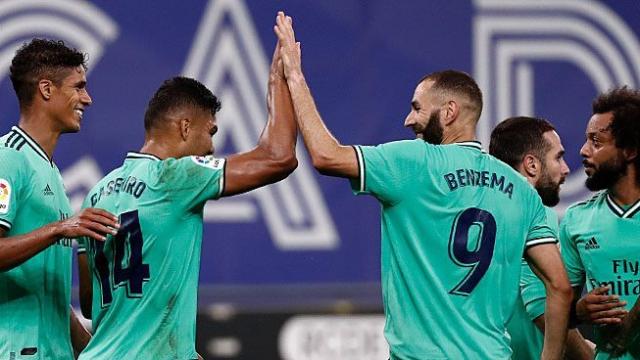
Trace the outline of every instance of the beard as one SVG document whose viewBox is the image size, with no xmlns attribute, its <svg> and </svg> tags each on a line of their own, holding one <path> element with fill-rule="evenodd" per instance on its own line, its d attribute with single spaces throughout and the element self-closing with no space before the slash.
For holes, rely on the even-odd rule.
<svg viewBox="0 0 640 360">
<path fill-rule="evenodd" d="M 442 144 L 443 138 L 443 128 L 440 121 L 439 111 L 433 111 L 430 116 L 428 123 L 424 130 L 421 132 L 423 140 L 428 143 L 436 145 Z"/>
<path fill-rule="evenodd" d="M 621 157 L 617 157 L 600 165 L 597 169 L 595 167 L 593 174 L 586 179 L 585 184 L 588 189 L 592 191 L 596 191 L 610 188 L 623 176 L 626 174 L 626 165 Z"/>
<path fill-rule="evenodd" d="M 560 200 L 559 194 L 561 182 L 555 183 L 548 174 L 545 169 L 543 164 L 543 174 L 545 174 L 540 180 L 536 187 L 535 187 L 538 193 L 541 198 L 542 202 L 545 206 L 552 207 L 558 204 Z"/>
</svg>

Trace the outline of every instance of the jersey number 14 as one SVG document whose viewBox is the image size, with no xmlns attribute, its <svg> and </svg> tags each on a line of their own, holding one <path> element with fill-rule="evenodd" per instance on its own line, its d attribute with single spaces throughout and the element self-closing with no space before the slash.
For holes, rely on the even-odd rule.
<svg viewBox="0 0 640 360">
<path fill-rule="evenodd" d="M 102 305 L 107 307 L 112 301 L 112 291 L 119 287 L 124 286 L 128 297 L 138 298 L 142 296 L 143 282 L 150 280 L 150 274 L 149 265 L 142 262 L 142 257 L 143 237 L 139 222 L 138 211 L 134 210 L 120 215 L 120 227 L 117 233 L 112 240 L 112 251 L 111 258 L 113 261 L 110 267 L 107 256 L 104 252 L 104 242 L 95 242 L 96 248 L 94 260 L 96 272 L 101 284 L 102 300 Z M 110 280 L 113 279 L 113 288 Z"/>
</svg>

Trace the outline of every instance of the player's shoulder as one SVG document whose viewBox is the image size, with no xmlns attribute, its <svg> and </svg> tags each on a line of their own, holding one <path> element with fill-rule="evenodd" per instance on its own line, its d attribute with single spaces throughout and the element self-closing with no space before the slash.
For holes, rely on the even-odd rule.
<svg viewBox="0 0 640 360">
<path fill-rule="evenodd" d="M 601 191 L 589 197 L 591 198 L 573 204 L 568 207 L 565 213 L 565 217 L 574 216 L 582 212 L 587 211 L 594 208 L 599 206 L 605 201 L 606 195 L 606 191 Z"/>
</svg>

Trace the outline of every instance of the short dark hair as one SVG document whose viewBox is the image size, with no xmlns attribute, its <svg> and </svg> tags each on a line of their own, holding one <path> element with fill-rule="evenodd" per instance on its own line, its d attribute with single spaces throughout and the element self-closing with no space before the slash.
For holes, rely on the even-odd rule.
<svg viewBox="0 0 640 360">
<path fill-rule="evenodd" d="M 435 72 L 427 75 L 422 78 L 419 83 L 429 80 L 434 82 L 432 89 L 438 92 L 445 93 L 449 92 L 454 94 L 466 96 L 469 100 L 472 107 L 472 111 L 476 114 L 475 122 L 479 119 L 483 105 L 482 93 L 474 79 L 468 74 L 464 72 L 456 70 L 445 70 L 443 71 Z"/>
<path fill-rule="evenodd" d="M 489 149 L 490 154 L 514 168 L 519 165 L 527 154 L 532 154 L 544 163 L 546 154 L 551 145 L 544 138 L 544 134 L 549 131 L 554 131 L 555 127 L 551 123 L 544 119 L 532 117 L 513 117 L 505 120 L 498 124 L 494 129 L 491 134 Z"/>
<path fill-rule="evenodd" d="M 221 104 L 217 98 L 208 88 L 198 81 L 191 78 L 178 76 L 164 81 L 155 93 L 149 102 L 145 113 L 144 124 L 147 131 L 157 126 L 159 121 L 170 111 L 184 107 L 195 107 L 207 111 L 211 111 L 213 116 L 220 110 Z"/>
<path fill-rule="evenodd" d="M 28 43 L 24 43 L 18 50 L 12 61 L 10 68 L 10 78 L 18 99 L 21 109 L 27 108 L 33 101 L 38 83 L 42 79 L 49 79 L 58 86 L 66 75 L 68 70 L 81 66 L 86 69 L 86 55 L 75 49 L 66 46 L 63 41 L 40 39 L 35 38 Z"/>
<path fill-rule="evenodd" d="M 623 86 L 611 90 L 596 97 L 592 104 L 593 114 L 601 114 L 610 112 L 614 115 L 610 126 L 612 134 L 615 140 L 616 148 L 636 150 L 637 154 L 634 163 L 636 167 L 636 182 L 640 184 L 640 90 L 627 88 L 627 86 Z"/>
</svg>

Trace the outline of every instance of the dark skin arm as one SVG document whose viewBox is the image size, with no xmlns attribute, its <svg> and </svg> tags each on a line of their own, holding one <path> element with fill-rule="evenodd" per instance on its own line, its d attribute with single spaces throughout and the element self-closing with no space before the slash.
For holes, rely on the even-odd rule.
<svg viewBox="0 0 640 360">
<path fill-rule="evenodd" d="M 280 58 L 280 46 L 276 45 L 270 70 L 267 102 L 269 117 L 255 148 L 248 152 L 230 156 L 227 160 L 225 172 L 225 187 L 222 196 L 230 196 L 247 191 L 282 180 L 288 176 L 297 166 L 297 161 L 295 153 L 297 130 L 291 98 L 283 73 L 282 62 Z"/>
<path fill-rule="evenodd" d="M 92 282 L 91 273 L 89 267 L 88 258 L 86 253 L 79 253 L 78 256 L 79 284 L 79 293 L 80 303 L 82 314 L 85 318 L 90 319 L 92 318 Z"/>
<path fill-rule="evenodd" d="M 635 303 L 633 307 L 619 325 L 607 325 L 603 332 L 607 341 L 606 350 L 612 354 L 612 356 L 617 357 L 622 355 L 629 350 L 627 348 L 630 344 L 630 342 L 635 334 L 636 336 L 640 330 L 640 297 Z M 637 356 L 639 354 L 633 354 Z"/>
<path fill-rule="evenodd" d="M 91 335 L 87 329 L 82 324 L 75 314 L 74 310 L 71 308 L 70 317 L 70 332 L 72 345 L 76 358 L 84 349 L 88 343 L 91 339 Z"/>
<path fill-rule="evenodd" d="M 46 225 L 31 232 L 21 235 L 6 237 L 7 230 L 0 226 L 0 267 L 0 271 L 8 271 L 26 261 L 56 241 L 62 238 L 66 238 L 89 237 L 103 242 L 106 234 L 115 234 L 118 226 L 116 217 L 106 211 L 99 209 L 88 208 L 83 210 L 79 213 L 71 218 Z"/>
</svg>

